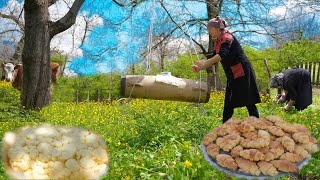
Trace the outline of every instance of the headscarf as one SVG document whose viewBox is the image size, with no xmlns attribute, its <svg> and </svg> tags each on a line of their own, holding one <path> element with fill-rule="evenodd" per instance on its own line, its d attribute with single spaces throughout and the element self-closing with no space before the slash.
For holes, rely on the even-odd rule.
<svg viewBox="0 0 320 180">
<path fill-rule="evenodd" d="M 225 21 L 224 19 L 220 18 L 220 16 L 217 16 L 217 17 L 210 20 L 209 21 L 207 25 L 208 28 L 209 26 L 212 27 L 223 29 L 227 27 L 228 25 Z"/>
<path fill-rule="evenodd" d="M 283 87 L 284 78 L 284 74 L 283 73 L 279 73 L 275 75 L 271 80 L 270 87 L 272 88 L 276 88 L 280 86 Z"/>
</svg>

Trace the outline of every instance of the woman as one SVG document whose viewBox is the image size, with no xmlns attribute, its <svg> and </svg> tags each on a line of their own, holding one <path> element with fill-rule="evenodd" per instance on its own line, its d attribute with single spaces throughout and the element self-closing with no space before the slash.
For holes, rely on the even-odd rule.
<svg viewBox="0 0 320 180">
<path fill-rule="evenodd" d="M 234 108 L 238 107 L 242 107 L 246 106 L 248 110 L 250 116 L 254 116 L 258 118 L 259 116 L 258 110 L 255 104 L 259 103 L 261 102 L 256 82 L 254 71 L 250 62 L 244 53 L 242 48 L 237 40 L 229 31 L 225 30 L 227 23 L 219 16 L 215 18 L 210 20 L 207 25 L 207 29 L 209 33 L 215 40 L 214 48 L 214 52 L 212 57 L 206 61 L 202 62 L 199 61 L 194 65 L 192 67 L 193 72 L 198 72 L 201 70 L 206 69 L 212 66 L 216 63 L 221 62 L 222 65 L 227 78 L 226 90 L 223 114 L 223 123 L 232 117 L 234 112 Z"/>
<path fill-rule="evenodd" d="M 287 69 L 276 75 L 271 79 L 271 85 L 269 85 L 273 88 L 278 88 L 283 89 L 281 96 L 278 100 L 277 102 L 280 103 L 284 103 L 282 102 L 288 101 L 286 105 L 284 107 L 285 110 L 287 110 L 294 105 L 297 110 L 302 110 L 306 108 L 311 104 L 312 104 L 312 94 L 311 77 L 309 71 L 305 69 L 299 68 L 294 68 L 292 69 Z"/>
</svg>

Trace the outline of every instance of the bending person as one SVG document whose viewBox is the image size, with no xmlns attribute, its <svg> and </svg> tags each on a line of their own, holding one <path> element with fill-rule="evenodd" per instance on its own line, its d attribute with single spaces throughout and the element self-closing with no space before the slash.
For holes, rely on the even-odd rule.
<svg viewBox="0 0 320 180">
<path fill-rule="evenodd" d="M 271 79 L 271 82 L 270 87 L 273 88 L 278 88 L 282 89 L 282 92 L 280 97 L 277 102 L 280 103 L 287 102 L 283 109 L 287 110 L 294 105 L 297 110 L 302 110 L 306 108 L 311 104 L 312 104 L 312 94 L 311 77 L 309 71 L 305 69 L 299 68 L 291 68 L 293 69 L 288 69 L 283 71 L 276 75 Z"/>
</svg>

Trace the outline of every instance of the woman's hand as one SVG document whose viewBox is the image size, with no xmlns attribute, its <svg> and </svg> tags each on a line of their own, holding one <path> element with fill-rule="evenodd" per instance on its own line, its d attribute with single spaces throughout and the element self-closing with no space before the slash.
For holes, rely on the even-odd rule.
<svg viewBox="0 0 320 180">
<path fill-rule="evenodd" d="M 195 74 L 196 73 L 202 70 L 203 62 L 197 61 L 195 65 L 192 65 L 192 70 Z"/>
<path fill-rule="evenodd" d="M 283 95 L 278 99 L 277 103 L 284 103 L 286 99 L 286 97 L 287 96 Z"/>
<path fill-rule="evenodd" d="M 294 101 L 290 99 L 288 103 L 284 106 L 284 110 L 288 111 L 290 107 L 292 107 L 295 101 Z"/>
<path fill-rule="evenodd" d="M 288 104 L 284 106 L 283 109 L 287 111 L 288 111 L 291 106 L 289 106 Z"/>
<path fill-rule="evenodd" d="M 200 71 L 200 68 L 196 65 L 192 65 L 192 70 L 195 74 L 196 73 Z"/>
</svg>

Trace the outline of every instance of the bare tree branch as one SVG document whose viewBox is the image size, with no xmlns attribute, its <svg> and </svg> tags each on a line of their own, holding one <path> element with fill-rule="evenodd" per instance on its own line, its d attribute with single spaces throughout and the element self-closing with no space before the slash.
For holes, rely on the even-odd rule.
<svg viewBox="0 0 320 180">
<path fill-rule="evenodd" d="M 177 25 L 176 27 L 172 29 L 169 33 L 165 33 L 167 34 L 163 36 L 163 39 L 162 39 L 153 45 L 151 50 L 155 50 L 156 49 L 160 46 L 166 41 L 171 38 L 173 33 L 180 29 Z M 198 20 L 188 20 L 186 24 L 185 22 L 182 26 L 181 24 L 181 27 L 187 26 L 187 25 L 191 27 L 197 24 L 197 22 L 194 22 Z M 145 56 L 147 55 L 148 51 L 145 51 L 140 54 L 140 55 Z M 191 23 L 193 24 L 190 24 Z"/>
<path fill-rule="evenodd" d="M 217 8 L 217 15 L 220 15 L 223 4 L 223 0 L 220 0 L 219 5 Z"/>
<path fill-rule="evenodd" d="M 300 6 L 304 7 L 308 7 L 313 10 L 317 12 L 319 12 L 320 10 L 320 0 L 297 0 L 296 3 Z"/>
<path fill-rule="evenodd" d="M 57 2 L 59 0 L 49 0 L 49 7 Z"/>
<path fill-rule="evenodd" d="M 7 30 L 0 32 L 0 35 L 5 34 L 11 32 L 20 32 L 21 34 L 21 31 L 16 29 L 11 29 Z"/>
<path fill-rule="evenodd" d="M 182 29 L 182 26 L 177 23 L 173 18 L 165 6 L 162 0 L 160 0 L 160 3 L 163 9 L 164 9 L 171 20 L 183 33 L 184 34 L 189 38 L 201 48 L 202 52 L 206 52 L 205 48 L 202 46 L 203 45 L 199 43 L 186 32 Z"/>
<path fill-rule="evenodd" d="M 126 17 L 121 21 L 117 23 L 115 23 L 108 19 L 101 17 L 110 24 L 114 26 L 119 26 L 128 20 L 132 15 L 134 8 L 131 8 L 130 11 L 129 15 Z"/>
<path fill-rule="evenodd" d="M 55 22 L 51 22 L 50 25 L 50 36 L 51 38 L 55 36 L 57 34 L 66 30 L 72 26 L 75 23 L 77 15 L 81 6 L 84 2 L 84 0 L 75 0 L 72 6 L 66 15 L 59 20 Z"/>
<path fill-rule="evenodd" d="M 135 6 L 140 2 L 136 0 L 133 0 L 127 3 L 128 4 L 122 3 L 116 0 L 112 0 L 113 2 L 122 7 L 128 6 L 132 5 Z"/>
<path fill-rule="evenodd" d="M 89 21 L 84 17 L 83 16 L 85 23 L 85 27 L 84 32 L 85 30 L 83 37 L 81 39 L 81 44 L 82 46 L 84 42 L 87 35 L 88 28 L 89 24 Z"/>
<path fill-rule="evenodd" d="M 22 32 L 24 29 L 24 24 L 18 20 L 20 19 L 16 17 L 17 16 L 4 14 L 0 12 L 0 17 L 3 18 L 11 20 L 17 25 L 18 25 L 18 26 L 21 30 Z"/>
</svg>

